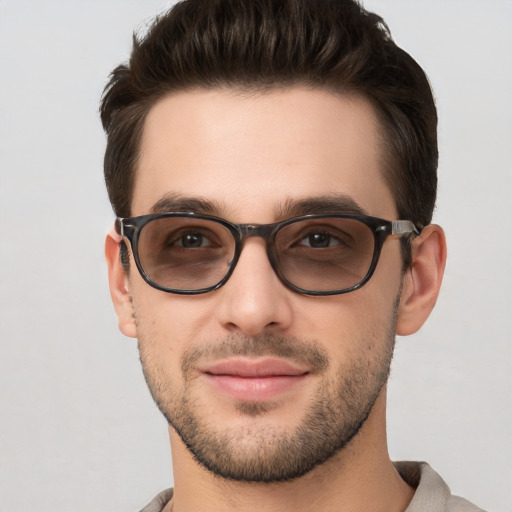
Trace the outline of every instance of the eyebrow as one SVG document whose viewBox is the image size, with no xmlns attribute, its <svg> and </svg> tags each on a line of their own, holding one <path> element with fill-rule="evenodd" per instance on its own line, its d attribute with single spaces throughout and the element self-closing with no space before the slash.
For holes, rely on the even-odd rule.
<svg viewBox="0 0 512 512">
<path fill-rule="evenodd" d="M 226 209 L 223 206 L 217 202 L 200 197 L 188 197 L 180 195 L 180 194 L 168 193 L 158 200 L 151 208 L 151 213 L 180 212 L 191 212 L 214 215 L 218 215 Z"/>
<path fill-rule="evenodd" d="M 367 211 L 355 201 L 352 197 L 345 195 L 325 195 L 299 199 L 288 198 L 283 204 L 277 206 L 274 210 L 275 220 L 282 220 L 293 217 L 310 214 L 352 214 L 367 215 Z M 229 210 L 225 204 L 198 196 L 184 196 L 174 193 L 167 193 L 158 200 L 151 208 L 151 213 L 180 212 L 190 212 L 220 216 L 226 216 Z"/>
<path fill-rule="evenodd" d="M 296 200 L 294 199 L 289 199 L 281 206 L 276 209 L 276 218 L 281 219 L 309 214 L 349 214 L 368 215 L 367 211 L 352 198 L 346 195 L 328 195 Z"/>
</svg>

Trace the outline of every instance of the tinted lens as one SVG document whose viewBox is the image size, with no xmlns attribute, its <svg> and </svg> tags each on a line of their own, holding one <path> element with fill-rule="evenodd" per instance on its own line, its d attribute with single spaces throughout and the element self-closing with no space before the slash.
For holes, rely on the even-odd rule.
<svg viewBox="0 0 512 512">
<path fill-rule="evenodd" d="M 189 218 L 185 217 L 166 217 L 148 222 L 140 231 L 138 243 L 138 251 L 140 263 L 145 273 L 155 284 L 169 289 L 182 290 L 197 290 L 214 286 L 220 282 L 228 272 L 235 250 L 235 241 L 230 231 L 223 225 L 215 221 Z"/>
<path fill-rule="evenodd" d="M 375 245 L 373 231 L 365 224 L 357 220 L 340 218 L 319 218 L 315 219 L 298 221 L 287 225 L 277 232 L 275 239 L 275 256 L 277 265 L 284 278 L 295 286 L 309 291 L 326 292 L 347 289 L 359 284 L 366 277 L 371 265 Z"/>
</svg>

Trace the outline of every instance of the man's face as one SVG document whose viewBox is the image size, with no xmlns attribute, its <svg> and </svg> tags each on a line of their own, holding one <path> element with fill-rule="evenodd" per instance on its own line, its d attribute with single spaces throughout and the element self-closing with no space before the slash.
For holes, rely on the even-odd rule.
<svg viewBox="0 0 512 512">
<path fill-rule="evenodd" d="M 363 288 L 347 294 L 322 297 L 300 295 L 286 288 L 271 269 L 262 238 L 246 239 L 241 257 L 229 281 L 216 291 L 194 296 L 173 295 L 152 288 L 142 280 L 132 261 L 128 281 L 144 373 L 156 403 L 198 461 L 219 476 L 246 481 L 280 481 L 300 476 L 338 452 L 359 432 L 386 382 L 393 349 L 401 276 L 401 257 L 399 241 L 387 240 L 374 276 Z M 366 214 L 387 219 L 397 219 L 393 198 L 382 177 L 382 154 L 376 117 L 370 105 L 362 99 L 301 88 L 293 88 L 252 95 L 226 89 L 174 93 L 152 107 L 145 124 L 132 204 L 133 217 L 157 210 L 188 209 L 208 202 L 208 212 L 236 223 L 272 223 L 290 214 L 296 204 L 307 199 L 339 201 L 341 211 L 347 202 L 355 202 Z"/>
</svg>

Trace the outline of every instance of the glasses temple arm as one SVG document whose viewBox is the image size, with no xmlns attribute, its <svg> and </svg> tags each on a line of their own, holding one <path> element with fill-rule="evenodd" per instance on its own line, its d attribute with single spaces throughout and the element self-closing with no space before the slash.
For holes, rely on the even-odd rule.
<svg viewBox="0 0 512 512">
<path fill-rule="evenodd" d="M 419 236 L 421 232 L 421 228 L 416 227 L 413 222 L 406 220 L 397 220 L 392 222 L 391 235 L 402 236 L 400 235 L 412 234 L 416 236 Z"/>
</svg>

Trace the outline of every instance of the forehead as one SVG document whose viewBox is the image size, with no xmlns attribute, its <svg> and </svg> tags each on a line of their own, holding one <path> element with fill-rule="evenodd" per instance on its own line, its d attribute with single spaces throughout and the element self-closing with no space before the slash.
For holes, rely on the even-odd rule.
<svg viewBox="0 0 512 512">
<path fill-rule="evenodd" d="M 371 215 L 390 218 L 395 215 L 394 201 L 382 175 L 381 140 L 377 118 L 369 102 L 359 97 L 297 87 L 254 94 L 231 89 L 196 90 L 173 93 L 158 102 L 148 113 L 142 136 L 132 204 L 132 215 L 146 214 L 166 195 L 203 198 L 220 206 L 217 214 L 238 222 L 272 222 L 276 212 L 283 204 L 315 197 L 342 196 L 352 199 Z"/>
</svg>

